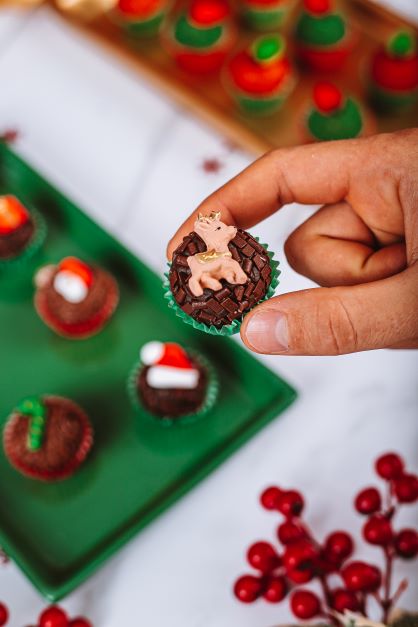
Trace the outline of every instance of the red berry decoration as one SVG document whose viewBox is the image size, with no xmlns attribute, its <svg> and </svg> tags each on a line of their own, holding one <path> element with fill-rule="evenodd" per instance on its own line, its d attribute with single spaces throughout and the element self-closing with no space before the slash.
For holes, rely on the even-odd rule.
<svg viewBox="0 0 418 627">
<path fill-rule="evenodd" d="M 400 531 L 397 535 L 395 539 L 395 547 L 397 554 L 401 557 L 405 559 L 412 559 L 418 555 L 418 532 L 414 529 L 405 529 Z"/>
<path fill-rule="evenodd" d="M 83 617 L 77 617 L 70 622 L 69 627 L 93 627 L 91 622 L 85 618 Z"/>
<path fill-rule="evenodd" d="M 280 563 L 279 557 L 272 545 L 266 542 L 257 542 L 250 547 L 247 554 L 247 560 L 251 566 L 265 574 L 269 573 L 275 569 Z"/>
<path fill-rule="evenodd" d="M 351 555 L 354 548 L 354 544 L 351 536 L 347 533 L 343 531 L 338 531 L 329 535 L 326 540 L 324 550 L 326 559 L 333 563 L 341 563 Z"/>
<path fill-rule="evenodd" d="M 301 514 L 304 507 L 304 500 L 301 494 L 294 490 L 289 490 L 281 493 L 278 502 L 277 509 L 285 516 L 289 518 L 293 517 L 293 516 L 297 517 Z"/>
<path fill-rule="evenodd" d="M 392 527 L 388 519 L 381 515 L 373 515 L 365 524 L 363 528 L 363 536 L 365 540 L 371 544 L 382 546 L 386 546 L 393 540 L 393 534 Z"/>
<path fill-rule="evenodd" d="M 278 538 L 283 545 L 288 545 L 303 539 L 306 538 L 306 532 L 300 523 L 289 520 L 285 520 L 278 528 L 277 532 Z"/>
<path fill-rule="evenodd" d="M 361 609 L 361 605 L 356 594 L 356 593 L 342 588 L 334 590 L 331 594 L 331 604 L 333 609 L 337 611 L 342 613 L 346 610 L 353 611 L 358 611 Z"/>
<path fill-rule="evenodd" d="M 418 478 L 414 475 L 409 474 L 405 474 L 400 478 L 395 480 L 394 485 L 394 490 L 397 500 L 401 503 L 412 503 L 418 500 Z"/>
<path fill-rule="evenodd" d="M 8 621 L 9 617 L 9 613 L 7 608 L 5 604 L 1 603 L 0 604 L 0 625 L 1 627 L 5 625 Z"/>
<path fill-rule="evenodd" d="M 377 474 L 382 478 L 386 480 L 391 480 L 399 478 L 403 474 L 404 466 L 404 462 L 398 454 L 394 453 L 388 453 L 381 456 L 377 459 L 375 466 Z"/>
<path fill-rule="evenodd" d="M 282 493 L 282 491 L 278 487 L 272 486 L 265 490 L 261 495 L 260 500 L 261 504 L 265 509 L 270 510 L 277 510 L 278 504 L 279 499 Z"/>
<path fill-rule="evenodd" d="M 260 578 L 250 575 L 244 575 L 237 580 L 234 587 L 234 593 L 238 600 L 244 603 L 251 603 L 255 601 L 261 595 L 262 589 L 262 584 Z"/>
<path fill-rule="evenodd" d="M 288 591 L 288 585 L 285 578 L 282 576 L 277 576 L 273 577 L 269 577 L 265 585 L 263 596 L 264 599 L 271 603 L 278 603 L 284 599 Z"/>
<path fill-rule="evenodd" d="M 321 609 L 320 601 L 316 594 L 307 590 L 299 590 L 294 592 L 291 598 L 291 610 L 296 617 L 302 620 L 308 620 L 316 616 L 320 613 Z"/>
<path fill-rule="evenodd" d="M 343 568 L 341 573 L 345 584 L 348 590 L 355 592 L 372 592 L 376 590 L 380 587 L 382 578 L 379 570 L 377 567 L 361 562 L 352 562 Z"/>
<path fill-rule="evenodd" d="M 357 511 L 361 514 L 366 515 L 374 514 L 380 510 L 382 505 L 381 501 L 381 497 L 379 492 L 376 488 L 372 487 L 363 490 L 358 494 L 355 500 L 355 507 Z"/>
<path fill-rule="evenodd" d="M 67 615 L 64 610 L 57 606 L 51 606 L 43 611 L 39 619 L 39 627 L 68 627 L 69 621 Z"/>
<path fill-rule="evenodd" d="M 340 108 L 343 100 L 343 98 L 341 90 L 333 84 L 325 81 L 316 84 L 314 88 L 313 95 L 314 103 L 319 110 L 324 113 L 330 113 Z"/>
</svg>

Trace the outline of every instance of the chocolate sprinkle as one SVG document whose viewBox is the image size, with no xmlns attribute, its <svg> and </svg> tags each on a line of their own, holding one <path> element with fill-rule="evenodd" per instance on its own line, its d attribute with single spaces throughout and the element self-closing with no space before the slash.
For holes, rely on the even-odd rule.
<svg viewBox="0 0 418 627">
<path fill-rule="evenodd" d="M 239 263 L 249 278 L 248 282 L 243 285 L 234 285 L 222 279 L 223 288 L 217 291 L 206 289 L 201 297 L 195 297 L 189 289 L 188 283 L 191 272 L 187 262 L 187 257 L 206 250 L 206 245 L 197 233 L 193 232 L 184 238 L 182 242 L 174 252 L 169 278 L 170 286 L 175 300 L 184 312 L 199 322 L 220 328 L 245 314 L 261 300 L 266 294 L 271 282 L 271 273 L 270 260 L 266 251 L 250 234 L 240 229 L 228 246 L 233 258 Z"/>
</svg>

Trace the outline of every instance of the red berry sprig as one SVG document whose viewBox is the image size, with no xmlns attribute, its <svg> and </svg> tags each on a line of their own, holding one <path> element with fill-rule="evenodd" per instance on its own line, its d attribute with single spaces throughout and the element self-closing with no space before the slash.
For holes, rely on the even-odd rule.
<svg viewBox="0 0 418 627">
<path fill-rule="evenodd" d="M 376 566 L 362 561 L 348 561 L 354 551 L 354 543 L 350 534 L 345 531 L 336 531 L 328 535 L 322 543 L 318 542 L 302 518 L 305 502 L 301 493 L 295 490 L 286 490 L 271 485 L 261 494 L 260 501 L 264 509 L 282 514 L 284 519 L 277 528 L 277 537 L 281 546 L 278 550 L 269 542 L 260 541 L 252 545 L 247 552 L 247 562 L 259 573 L 243 575 L 235 582 L 234 595 L 243 603 L 252 603 L 261 598 L 271 603 L 279 603 L 289 595 L 291 611 L 299 620 L 308 620 L 319 617 L 326 618 L 328 622 L 337 623 L 334 612 L 354 611 L 366 615 L 367 598 L 372 595 L 380 603 L 383 613 L 383 622 L 387 622 L 387 618 L 392 607 L 406 587 L 407 582 L 403 581 L 394 593 L 390 589 L 394 558 L 412 559 L 418 556 L 418 531 L 414 529 L 394 530 L 394 517 L 401 504 L 418 502 L 418 477 L 405 471 L 405 465 L 400 456 L 394 453 L 389 453 L 379 457 L 375 464 L 376 474 L 387 483 L 387 493 L 385 501 L 377 487 L 368 487 L 359 492 L 355 499 L 355 509 L 367 518 L 363 528 L 363 537 L 369 543 L 381 548 L 385 557 L 384 572 Z M 297 587 L 315 580 L 318 582 L 322 591 L 322 598 L 311 590 Z M 340 577 L 341 583 L 339 587 L 335 587 L 335 577 Z"/>
</svg>

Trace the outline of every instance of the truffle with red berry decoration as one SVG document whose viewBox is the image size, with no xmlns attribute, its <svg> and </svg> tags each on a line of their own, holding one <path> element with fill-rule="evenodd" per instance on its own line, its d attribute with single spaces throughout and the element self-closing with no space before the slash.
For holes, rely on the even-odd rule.
<svg viewBox="0 0 418 627">
<path fill-rule="evenodd" d="M 293 90 L 296 83 L 296 74 L 286 53 L 286 43 L 282 35 L 265 35 L 255 39 L 251 45 L 235 54 L 226 65 L 224 73 L 224 80 L 227 89 L 242 110 L 251 115 L 271 115 L 279 109 Z"/>
<path fill-rule="evenodd" d="M 35 309 L 46 325 L 58 334 L 69 339 L 85 339 L 100 332 L 113 315 L 119 300 L 119 292 L 117 282 L 110 273 L 95 265 L 87 263 L 75 257 L 66 257 L 57 264 L 44 266 L 37 273 L 35 277 L 36 292 L 34 299 Z"/>
<path fill-rule="evenodd" d="M 123 28 L 127 35 L 133 38 L 138 38 L 151 37 L 157 35 L 163 24 L 165 18 L 169 11 L 171 4 L 171 0 L 118 0 L 115 8 L 108 16 Z"/>
<path fill-rule="evenodd" d="M 302 9 L 297 20 L 295 32 L 296 49 L 299 57 L 303 64 L 316 71 L 323 72 L 335 72 L 341 69 L 352 50 L 354 44 L 352 31 L 349 23 L 345 15 L 337 10 L 335 0 L 303 0 Z"/>
<path fill-rule="evenodd" d="M 368 599 L 373 597 L 381 607 L 383 624 L 387 624 L 389 616 L 407 585 L 404 579 L 395 590 L 392 583 L 394 559 L 411 560 L 418 556 L 418 530 L 411 528 L 396 530 L 395 517 L 400 505 L 418 501 L 418 478 L 405 470 L 404 461 L 395 453 L 388 453 L 379 457 L 375 464 L 376 474 L 386 482 L 386 495 L 374 486 L 360 490 L 354 501 L 355 510 L 367 518 L 363 528 L 363 536 L 365 540 L 383 551 L 384 565 L 382 569 L 375 565 L 356 559 L 351 559 L 354 551 L 354 542 L 350 534 L 342 530 L 332 532 L 321 543 L 317 540 L 303 518 L 304 508 L 304 497 L 297 490 L 285 490 L 277 486 L 271 486 L 265 489 L 260 498 L 262 507 L 270 512 L 280 513 L 284 518 L 276 532 L 283 549 L 276 549 L 271 543 L 260 541 L 251 546 L 247 554 L 248 563 L 256 570 L 258 574 L 245 574 L 238 579 L 234 588 L 235 595 L 241 602 L 252 603 L 261 598 L 276 604 L 289 596 L 291 610 L 295 617 L 304 621 L 319 617 L 325 622 L 335 624 L 342 618 L 356 616 L 367 619 Z M 298 586 L 314 582 L 322 594 Z"/>
<path fill-rule="evenodd" d="M 17 263 L 21 263 L 28 259 L 32 259 L 34 255 L 41 247 L 45 238 L 45 224 L 40 214 L 32 209 L 29 211 L 25 205 L 14 195 L 8 194 L 6 195 L 0 195 L 0 275 L 5 270 L 11 267 L 12 262 Z"/>
<path fill-rule="evenodd" d="M 406 109 L 414 105 L 418 99 L 418 55 L 416 37 L 411 31 L 400 31 L 392 35 L 389 40 L 378 48 L 372 57 L 369 72 L 369 96 L 372 104 L 378 111 L 390 113 Z"/>
<path fill-rule="evenodd" d="M 350 95 L 344 93 L 336 84 L 326 81 L 320 81 L 314 85 L 311 102 L 309 103 L 308 108 L 304 107 L 302 134 L 303 139 L 310 141 L 324 141 L 355 138 L 370 133 L 374 127 L 372 115 L 354 98 Z"/>
<path fill-rule="evenodd" d="M 174 18 L 162 34 L 162 42 L 167 51 L 171 55 L 182 70 L 197 75 L 205 75 L 218 71 L 231 51 L 236 39 L 236 31 L 231 18 L 231 9 L 227 0 L 191 0 L 190 4 L 178 14 Z"/>
<path fill-rule="evenodd" d="M 239 7 L 241 15 L 247 24 L 253 29 L 259 31 L 273 31 L 281 27 L 287 19 L 296 3 L 295 0 L 240 0 Z"/>
</svg>

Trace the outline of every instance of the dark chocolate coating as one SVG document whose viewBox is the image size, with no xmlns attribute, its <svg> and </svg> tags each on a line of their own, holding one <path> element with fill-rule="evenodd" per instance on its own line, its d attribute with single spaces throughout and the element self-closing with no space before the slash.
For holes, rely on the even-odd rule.
<svg viewBox="0 0 418 627">
<path fill-rule="evenodd" d="M 193 389 L 182 389 L 178 388 L 164 389 L 153 388 L 147 383 L 146 376 L 149 367 L 145 366 L 140 370 L 137 382 L 137 391 L 144 406 L 149 412 L 157 416 L 163 417 L 178 418 L 190 414 L 196 413 L 203 404 L 206 394 L 207 383 L 208 383 L 206 370 L 196 362 L 194 360 L 193 365 L 199 370 L 200 375 L 197 387 Z"/>
<path fill-rule="evenodd" d="M 239 229 L 235 237 L 228 246 L 233 258 L 238 262 L 249 278 L 245 285 L 234 285 L 224 280 L 221 281 L 223 288 L 217 291 L 205 289 L 203 295 L 199 297 L 194 296 L 188 287 L 188 283 L 191 272 L 187 262 L 187 257 L 206 250 L 206 246 L 200 236 L 193 232 L 184 238 L 182 242 L 174 252 L 169 277 L 171 289 L 175 300 L 184 312 L 199 322 L 219 328 L 239 318 L 257 304 L 266 294 L 271 282 L 271 273 L 270 260 L 265 248 L 261 245 L 247 232 Z"/>
<path fill-rule="evenodd" d="M 35 229 L 32 218 L 29 218 L 24 224 L 10 234 L 4 235 L 0 235 L 0 259 L 10 259 L 16 257 L 25 249 L 32 237 Z"/>
</svg>

